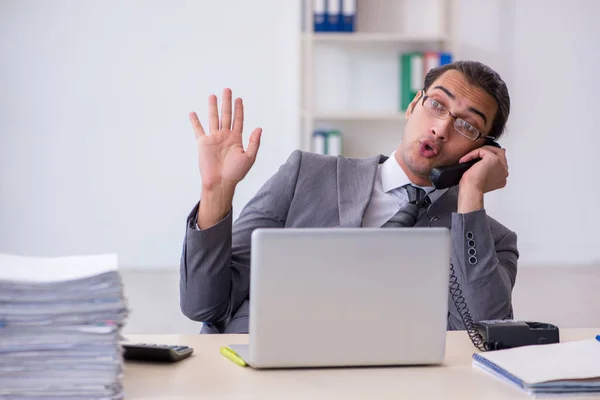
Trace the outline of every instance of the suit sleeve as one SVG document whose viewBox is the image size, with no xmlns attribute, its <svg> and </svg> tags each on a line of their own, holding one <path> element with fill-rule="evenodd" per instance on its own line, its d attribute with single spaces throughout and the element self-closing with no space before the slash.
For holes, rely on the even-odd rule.
<svg viewBox="0 0 600 400">
<path fill-rule="evenodd" d="M 453 213 L 452 218 L 451 232 L 452 238 L 452 253 L 451 260 L 462 295 L 474 322 L 484 320 L 513 318 L 512 299 L 512 290 L 515 284 L 517 272 L 517 263 L 519 255 L 517 248 L 517 237 L 515 233 L 505 228 L 489 218 L 484 210 L 479 210 L 463 214 Z M 452 301 L 449 307 L 448 329 L 466 329 L 463 321 L 454 303 Z"/>
<path fill-rule="evenodd" d="M 288 159 L 270 179 L 265 183 L 243 209 L 233 225 L 231 212 L 221 221 L 208 229 L 198 230 L 196 224 L 196 215 L 199 202 L 188 216 L 180 263 L 180 308 L 184 315 L 193 320 L 202 322 L 219 323 L 227 320 L 249 296 L 251 234 L 255 228 L 280 228 L 284 227 L 290 205 L 293 198 L 302 156 L 301 151 L 294 151 Z"/>
</svg>

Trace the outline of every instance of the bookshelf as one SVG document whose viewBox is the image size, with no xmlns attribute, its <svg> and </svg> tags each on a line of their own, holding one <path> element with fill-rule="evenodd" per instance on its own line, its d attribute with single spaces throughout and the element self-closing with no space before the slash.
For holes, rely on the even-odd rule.
<svg viewBox="0 0 600 400">
<path fill-rule="evenodd" d="M 396 33 L 362 33 L 358 32 L 352 33 L 332 33 L 310 32 L 308 33 L 303 33 L 301 38 L 305 41 L 311 41 L 319 43 L 368 43 L 372 44 L 383 43 L 417 43 L 421 42 L 425 43 L 438 42 L 443 43 L 448 39 L 443 36 L 424 36 Z"/>
<path fill-rule="evenodd" d="M 342 132 L 342 155 L 350 157 L 369 157 L 379 153 L 388 154 L 395 150 L 400 141 L 406 117 L 400 101 L 400 54 L 417 51 L 451 52 L 453 61 L 458 59 L 455 49 L 455 0 L 356 0 L 356 13 L 353 32 L 314 32 L 314 11 L 315 0 L 302 0 L 302 31 L 300 37 L 300 79 L 301 83 L 299 147 L 303 150 L 314 151 L 313 132 L 317 130 L 338 130 Z"/>
</svg>

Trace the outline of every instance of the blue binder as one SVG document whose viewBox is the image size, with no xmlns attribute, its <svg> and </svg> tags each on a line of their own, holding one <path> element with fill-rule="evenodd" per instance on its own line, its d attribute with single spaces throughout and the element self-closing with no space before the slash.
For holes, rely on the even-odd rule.
<svg viewBox="0 0 600 400">
<path fill-rule="evenodd" d="M 441 52 L 440 55 L 440 65 L 450 64 L 452 61 L 452 57 L 451 53 L 447 52 Z"/>
<path fill-rule="evenodd" d="M 356 0 L 342 0 L 341 11 L 342 16 L 341 19 L 341 30 L 345 32 L 355 32 L 355 28 L 356 6 L 357 8 Z"/>
<path fill-rule="evenodd" d="M 327 0 L 314 0 L 313 7 L 314 32 L 323 32 L 327 31 L 328 24 L 327 17 L 327 11 L 326 6 Z"/>
<path fill-rule="evenodd" d="M 326 12 L 327 16 L 327 31 L 332 32 L 338 32 L 342 31 L 342 16 L 341 12 L 342 0 L 327 0 Z"/>
</svg>

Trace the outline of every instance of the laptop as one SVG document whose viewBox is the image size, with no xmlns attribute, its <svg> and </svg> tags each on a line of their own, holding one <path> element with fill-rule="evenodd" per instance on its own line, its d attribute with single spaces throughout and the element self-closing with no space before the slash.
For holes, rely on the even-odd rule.
<svg viewBox="0 0 600 400">
<path fill-rule="evenodd" d="M 450 232 L 447 228 L 413 228 L 388 229 L 372 228 L 262 228 L 254 230 L 251 237 L 251 263 L 249 344 L 228 346 L 249 366 L 259 368 L 338 367 L 436 364 L 442 362 L 445 355 L 448 303 L 449 268 L 451 247 Z"/>
</svg>

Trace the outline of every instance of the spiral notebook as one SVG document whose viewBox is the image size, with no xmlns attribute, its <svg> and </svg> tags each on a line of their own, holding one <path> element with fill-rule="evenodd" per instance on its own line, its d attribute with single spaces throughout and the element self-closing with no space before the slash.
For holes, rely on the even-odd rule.
<svg viewBox="0 0 600 400">
<path fill-rule="evenodd" d="M 473 354 L 473 365 L 503 380 L 516 386 L 531 395 L 538 396 L 549 396 L 600 393 L 600 341 L 593 339 L 580 341 L 543 345 L 526 346 L 503 350 Z"/>
</svg>

